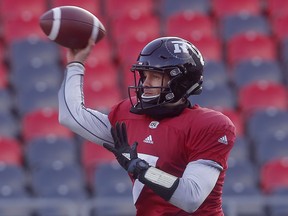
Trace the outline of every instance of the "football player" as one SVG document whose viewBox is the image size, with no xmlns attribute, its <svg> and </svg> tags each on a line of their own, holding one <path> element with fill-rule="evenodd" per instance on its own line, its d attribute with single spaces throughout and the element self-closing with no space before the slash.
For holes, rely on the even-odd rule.
<svg viewBox="0 0 288 216">
<path fill-rule="evenodd" d="M 85 73 L 85 62 L 93 46 L 93 41 L 83 50 L 68 50 L 66 75 L 59 92 L 59 122 L 86 139 L 103 146 L 114 154 L 121 166 L 127 170 L 133 182 L 133 197 L 138 216 L 167 216 L 171 215 L 223 216 L 221 198 L 228 155 L 235 142 L 235 127 L 228 117 L 217 111 L 191 104 L 187 98 L 192 95 L 200 94 L 202 90 L 204 60 L 199 50 L 191 43 L 181 38 L 175 37 L 161 37 L 150 42 L 143 48 L 131 70 L 135 78 L 135 85 L 128 88 L 129 97 L 115 105 L 107 115 L 96 110 L 85 107 L 83 92 L 83 77 Z"/>
</svg>

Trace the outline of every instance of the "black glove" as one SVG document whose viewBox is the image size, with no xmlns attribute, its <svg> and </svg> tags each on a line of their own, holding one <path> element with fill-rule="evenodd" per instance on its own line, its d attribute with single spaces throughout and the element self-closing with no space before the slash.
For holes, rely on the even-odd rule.
<svg viewBox="0 0 288 216">
<path fill-rule="evenodd" d="M 114 147 L 109 144 L 105 143 L 103 145 L 106 149 L 110 151 L 115 155 L 117 160 L 122 167 L 126 170 L 133 175 L 134 178 L 138 178 L 139 174 L 146 170 L 150 167 L 148 163 L 146 161 L 139 158 L 138 159 L 137 148 L 138 143 L 134 142 L 131 147 L 128 143 L 126 126 L 123 122 L 121 123 L 117 122 L 115 128 L 113 127 L 111 128 L 111 132 L 114 142 Z"/>
</svg>

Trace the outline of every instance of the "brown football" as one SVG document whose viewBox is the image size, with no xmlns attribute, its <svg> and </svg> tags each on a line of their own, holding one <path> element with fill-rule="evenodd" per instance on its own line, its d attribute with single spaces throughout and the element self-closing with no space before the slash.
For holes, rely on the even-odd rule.
<svg viewBox="0 0 288 216">
<path fill-rule="evenodd" d="M 96 43 L 104 37 L 106 32 L 105 28 L 99 19 L 94 15 L 88 11 L 82 8 L 74 6 L 62 6 L 53 8 L 46 12 L 41 16 L 39 20 L 39 24 L 44 33 L 47 35 L 49 39 L 57 43 L 62 46 L 74 49 L 80 49 L 86 47 L 89 39 L 92 38 Z"/>
</svg>

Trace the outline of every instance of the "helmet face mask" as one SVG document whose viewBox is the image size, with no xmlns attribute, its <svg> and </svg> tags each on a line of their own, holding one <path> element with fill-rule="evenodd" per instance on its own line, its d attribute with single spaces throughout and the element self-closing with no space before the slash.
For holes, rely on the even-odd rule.
<svg viewBox="0 0 288 216">
<path fill-rule="evenodd" d="M 127 87 L 132 107 L 131 109 L 138 109 L 138 113 L 146 113 L 146 110 L 164 107 L 168 104 L 176 103 L 182 98 L 187 99 L 190 95 L 201 93 L 202 77 L 204 62 L 202 55 L 194 45 L 183 39 L 176 37 L 162 37 L 164 38 L 159 38 L 147 44 L 143 49 L 138 57 L 136 64 L 132 65 L 131 71 L 134 73 L 134 79 L 135 85 Z M 163 77 L 161 86 L 145 87 L 143 85 L 144 80 L 143 75 L 144 71 L 158 72 L 169 77 L 169 81 L 167 86 L 163 86 Z M 157 88 L 161 90 L 159 96 L 148 98 L 143 97 L 144 89 L 147 88 Z M 137 100 L 132 100 L 132 92 L 135 91 Z"/>
</svg>

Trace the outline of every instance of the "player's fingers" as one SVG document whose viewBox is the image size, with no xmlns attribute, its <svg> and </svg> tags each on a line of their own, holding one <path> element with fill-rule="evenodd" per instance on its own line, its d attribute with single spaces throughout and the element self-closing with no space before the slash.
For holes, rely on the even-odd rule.
<svg viewBox="0 0 288 216">
<path fill-rule="evenodd" d="M 116 149 L 119 149 L 120 145 L 119 144 L 119 136 L 118 138 L 116 130 L 113 126 L 111 129 L 111 134 L 114 141 L 114 144 Z"/>
<path fill-rule="evenodd" d="M 127 132 L 126 125 L 124 122 L 122 122 L 121 127 L 121 131 L 122 139 L 123 143 L 128 144 Z"/>
</svg>

